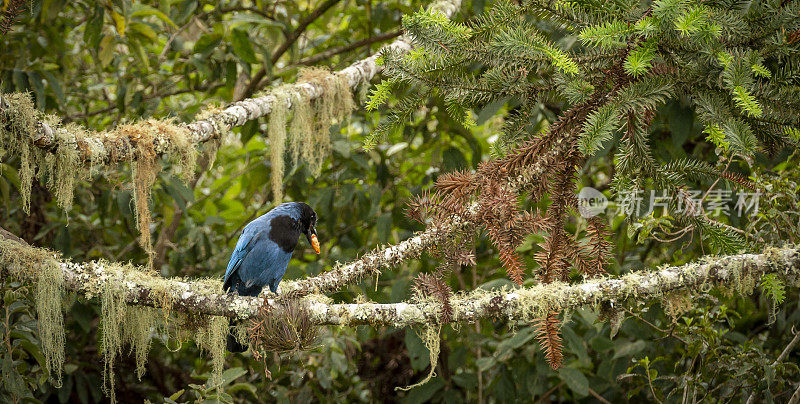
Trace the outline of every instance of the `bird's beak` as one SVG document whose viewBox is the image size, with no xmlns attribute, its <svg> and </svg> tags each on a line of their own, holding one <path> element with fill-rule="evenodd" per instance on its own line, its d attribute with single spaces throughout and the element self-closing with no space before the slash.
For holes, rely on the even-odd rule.
<svg viewBox="0 0 800 404">
<path fill-rule="evenodd" d="M 310 243 L 316 254 L 319 254 L 321 250 L 320 249 L 320 245 L 319 241 L 317 237 L 316 231 L 314 227 L 312 227 L 310 231 L 310 236 L 309 234 L 308 239 Z"/>
</svg>

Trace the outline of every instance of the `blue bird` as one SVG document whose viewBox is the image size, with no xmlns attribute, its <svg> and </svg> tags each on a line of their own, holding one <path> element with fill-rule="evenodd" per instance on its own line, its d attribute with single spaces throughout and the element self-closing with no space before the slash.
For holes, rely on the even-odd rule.
<svg viewBox="0 0 800 404">
<path fill-rule="evenodd" d="M 317 254 L 320 250 L 315 228 L 317 219 L 315 211 L 307 204 L 300 202 L 291 202 L 281 204 L 246 225 L 242 231 L 227 267 L 223 287 L 226 292 L 246 296 L 258 296 L 264 286 L 268 286 L 273 293 L 277 293 L 277 288 L 285 272 L 300 235 L 304 234 Z M 230 332 L 227 339 L 227 349 L 231 352 L 243 352 L 248 348 L 236 339 L 233 332 Z M 236 324 L 231 320 L 231 326 Z"/>
</svg>

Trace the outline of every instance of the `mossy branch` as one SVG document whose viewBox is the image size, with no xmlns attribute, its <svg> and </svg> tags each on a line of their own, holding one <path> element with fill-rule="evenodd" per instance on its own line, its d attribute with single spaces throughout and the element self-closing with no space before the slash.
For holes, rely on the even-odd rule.
<svg viewBox="0 0 800 404">
<path fill-rule="evenodd" d="M 81 161 L 94 164 L 106 164 L 136 158 L 136 143 L 127 141 L 117 142 L 110 146 L 97 137 L 87 137 L 85 129 L 66 137 L 74 140 L 70 142 L 64 141 L 65 136 L 56 136 L 56 129 L 49 123 L 39 119 L 36 123 L 34 132 L 29 135 L 34 146 L 55 154 L 60 149 L 77 150 Z M 206 116 L 202 119 L 181 125 L 187 132 L 187 138 L 190 143 L 197 145 L 220 137 L 232 128 L 241 126 L 249 121 L 269 115 L 273 110 L 278 99 L 271 93 L 263 96 L 247 99 L 233 103 L 220 111 Z M 377 63 L 379 52 L 369 57 L 356 62 L 334 74 L 348 78 L 347 82 L 351 89 L 368 82 L 383 69 Z M 293 85 L 293 92 L 302 92 L 310 101 L 323 97 L 325 88 L 317 82 L 301 82 Z M 441 12 L 449 18 L 461 7 L 461 0 L 439 0 L 429 7 Z M 154 150 L 159 154 L 167 154 L 175 148 L 170 143 L 172 139 L 168 137 L 157 137 L 154 141 Z M 411 49 L 410 38 L 402 36 L 385 47 L 407 52 Z M 0 101 L 0 109 L 9 107 Z"/>
<path fill-rule="evenodd" d="M 760 254 L 741 254 L 719 257 L 707 257 L 700 262 L 648 271 L 630 273 L 618 278 L 598 278 L 574 285 L 557 282 L 522 288 L 505 288 L 489 291 L 480 289 L 454 295 L 451 300 L 453 322 L 474 322 L 484 318 L 498 318 L 527 321 L 540 317 L 552 309 L 565 309 L 609 303 L 614 304 L 633 298 L 639 300 L 662 297 L 672 291 L 701 289 L 716 285 L 728 285 L 745 292 L 743 284 L 755 284 L 754 280 L 766 273 L 774 273 L 793 282 L 800 280 L 800 247 L 770 248 Z M 133 266 L 100 261 L 77 263 L 59 260 L 51 251 L 27 246 L 12 240 L 0 239 L 0 271 L 20 280 L 36 282 L 43 266 L 55 264 L 63 274 L 65 289 L 91 297 L 102 296 L 110 279 L 117 283 L 116 293 L 129 305 L 152 306 L 193 314 L 248 318 L 255 316 L 262 304 L 276 305 L 271 298 L 234 296 L 222 293 L 219 280 L 211 279 L 190 280 L 161 278 Z M 309 295 L 304 300 L 313 323 L 320 325 L 357 325 L 364 324 L 401 326 L 430 325 L 438 322 L 439 301 L 408 302 L 385 304 L 371 303 L 331 304 L 321 295 Z"/>
</svg>

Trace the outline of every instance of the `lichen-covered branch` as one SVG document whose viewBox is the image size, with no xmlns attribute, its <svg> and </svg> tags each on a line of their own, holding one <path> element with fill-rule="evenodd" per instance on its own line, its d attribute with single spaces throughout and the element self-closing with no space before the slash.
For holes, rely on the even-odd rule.
<svg viewBox="0 0 800 404">
<path fill-rule="evenodd" d="M 449 235 L 452 231 L 463 228 L 463 222 L 459 221 L 442 227 L 429 227 L 427 230 L 397 244 L 373 251 L 350 263 L 338 266 L 332 270 L 323 273 L 317 276 L 297 281 L 284 282 L 281 286 L 282 293 L 290 293 L 295 296 L 303 296 L 311 294 L 326 294 L 335 292 L 347 285 L 359 280 L 365 276 L 373 274 L 379 274 L 381 269 L 390 269 L 398 267 L 402 262 L 419 257 L 421 253 L 429 249 Z"/>
<path fill-rule="evenodd" d="M 77 150 L 81 161 L 95 164 L 127 160 L 136 157 L 136 142 L 120 138 L 115 131 L 108 132 L 114 141 L 110 143 L 102 140 L 105 133 L 98 136 L 85 136 L 85 133 L 60 134 L 47 122 L 39 121 L 36 125 L 35 133 L 30 134 L 34 145 L 42 149 L 53 152 L 62 148 Z M 182 125 L 187 131 L 188 142 L 196 145 L 219 137 L 223 133 L 234 127 L 242 126 L 248 121 L 269 115 L 277 102 L 286 102 L 288 107 L 292 107 L 289 99 L 279 100 L 272 93 L 262 96 L 243 100 L 231 104 L 221 111 L 209 115 L 197 121 Z M 351 89 L 368 82 L 382 69 L 376 62 L 380 54 L 376 54 L 357 62 L 333 75 L 346 78 Z M 300 92 L 311 100 L 323 97 L 325 87 L 318 83 L 302 82 L 293 85 L 295 92 Z M 438 10 L 449 18 L 460 8 L 461 0 L 440 0 L 431 5 L 432 9 Z M 159 137 L 154 138 L 154 148 L 157 154 L 167 154 L 175 147 L 170 144 L 172 137 Z M 407 52 L 411 47 L 409 37 L 402 36 L 385 47 Z M 6 103 L 0 102 L 0 109 L 12 107 Z M 71 139 L 70 143 L 63 139 Z"/>
<path fill-rule="evenodd" d="M 294 282 L 284 282 L 281 287 L 284 292 L 289 292 L 297 296 L 304 296 L 310 294 L 326 294 L 335 292 L 347 285 L 359 280 L 368 275 L 379 274 L 381 269 L 388 269 L 395 268 L 402 262 L 416 258 L 423 252 L 450 237 L 453 231 L 472 231 L 464 229 L 476 221 L 475 212 L 478 204 L 472 204 L 462 215 L 453 217 L 446 223 L 440 226 L 431 225 L 424 231 L 396 245 L 383 248 L 369 253 L 357 260 L 347 264 L 338 266 L 332 270 L 310 278 Z M 541 177 L 551 161 L 556 158 L 568 147 L 567 142 L 558 139 L 553 148 L 539 156 L 538 160 L 527 167 L 517 176 L 509 179 L 508 183 L 509 187 L 523 187 Z"/>
<path fill-rule="evenodd" d="M 484 318 L 499 318 L 528 321 L 539 317 L 553 309 L 565 309 L 609 303 L 613 305 L 630 298 L 645 299 L 661 297 L 673 291 L 695 289 L 721 284 L 746 292 L 754 286 L 758 277 L 766 273 L 775 273 L 792 282 L 800 279 L 800 248 L 769 249 L 760 254 L 742 254 L 720 257 L 709 257 L 699 262 L 656 270 L 630 273 L 618 278 L 599 278 L 573 285 L 558 282 L 523 288 L 505 288 L 493 291 L 479 290 L 456 294 L 451 300 L 453 322 L 474 322 Z M 212 279 L 189 280 L 179 279 L 165 279 L 145 272 L 132 266 L 99 261 L 80 263 L 61 261 L 50 251 L 27 246 L 12 240 L 0 238 L 0 271 L 18 279 L 36 281 L 43 266 L 56 264 L 63 274 L 65 289 L 91 297 L 101 297 L 110 281 L 127 304 L 157 307 L 194 314 L 247 318 L 254 316 L 262 304 L 276 304 L 274 299 L 233 296 L 222 293 L 220 281 Z M 331 304 L 324 296 L 312 295 L 304 299 L 313 322 L 320 325 L 357 325 L 362 324 L 406 326 L 438 323 L 440 305 L 438 301 L 409 302 L 386 304 L 371 303 Z"/>
<path fill-rule="evenodd" d="M 665 267 L 655 271 L 640 271 L 627 274 L 619 278 L 599 278 L 573 285 L 558 282 L 523 288 L 505 288 L 494 291 L 478 290 L 453 296 L 451 300 L 453 322 L 471 323 L 484 318 L 497 318 L 528 321 L 541 317 L 553 309 L 567 309 L 608 303 L 613 306 L 630 298 L 641 300 L 663 297 L 673 291 L 699 289 L 707 286 L 726 285 L 743 292 L 751 291 L 760 276 L 767 273 L 776 273 L 795 283 L 800 279 L 800 248 L 769 249 L 760 254 L 743 254 L 719 257 L 708 257 L 700 262 L 672 267 Z M 322 303 L 311 303 L 311 311 L 319 322 L 347 325 L 362 324 L 385 324 L 399 327 L 436 323 L 441 303 L 432 301 L 412 304 L 406 303 L 383 304 L 371 303 L 326 305 Z"/>
</svg>

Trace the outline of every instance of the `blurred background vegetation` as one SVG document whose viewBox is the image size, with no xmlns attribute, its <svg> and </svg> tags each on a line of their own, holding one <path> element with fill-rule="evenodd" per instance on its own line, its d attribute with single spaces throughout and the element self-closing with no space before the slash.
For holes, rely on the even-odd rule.
<svg viewBox="0 0 800 404">
<path fill-rule="evenodd" d="M 796 290 L 790 289 L 786 300 L 768 325 L 769 300 L 757 292 L 751 299 L 714 291 L 690 300 L 671 295 L 669 307 L 683 309 L 669 317 L 663 302 L 644 302 L 625 309 L 623 322 L 601 321 L 594 309 L 572 311 L 562 330 L 565 343 L 564 368 L 554 372 L 546 363 L 529 326 L 513 328 L 498 321 L 444 328 L 436 379 L 405 393 L 394 390 L 422 379 L 430 365 L 427 351 L 414 330 L 370 327 L 323 329 L 313 351 L 268 357 L 272 380 L 265 379 L 263 364 L 248 355 L 228 355 L 223 394 L 203 389 L 211 364 L 191 341 L 154 343 L 143 379 L 136 379 L 134 358 L 122 357 L 116 368 L 118 401 L 181 402 L 210 399 L 244 402 L 369 401 L 499 402 L 549 400 L 598 402 L 707 400 L 741 401 L 755 388 L 766 400 L 786 401 L 800 375 L 796 353 L 780 364 L 772 363 L 792 338 L 792 326 L 800 322 L 800 303 Z M 416 0 L 290 1 L 85 1 L 35 0 L 27 2 L 8 33 L 0 38 L 0 91 L 31 91 L 39 109 L 96 130 L 153 116 L 190 121 L 201 111 L 252 95 L 253 90 L 295 80 L 301 67 L 311 65 L 337 70 L 375 52 L 398 32 L 402 16 L 427 4 Z M 284 180 L 285 200 L 307 201 L 318 213 L 322 254 L 317 256 L 301 242 L 287 270 L 286 280 L 311 276 L 353 259 L 379 245 L 401 241 L 423 227 L 404 216 L 405 203 L 447 171 L 472 168 L 492 155 L 503 114 L 515 107 L 514 102 L 493 104 L 473 113 L 478 125 L 468 129 L 446 117 L 443 100 L 432 99 L 415 114 L 412 122 L 378 147 L 365 152 L 362 141 L 382 117 L 359 108 L 345 124 L 331 128 L 332 152 L 320 175 L 312 177 L 305 166 L 288 161 Z M 203 157 L 194 180 L 184 184 L 169 166 L 155 183 L 151 200 L 157 271 L 166 276 L 221 278 L 241 226 L 275 206 L 270 189 L 264 118 L 235 129 L 213 158 Z M 78 185 L 73 209 L 63 213 L 42 184 L 34 184 L 30 216 L 20 209 L 16 156 L 3 156 L 0 165 L 0 226 L 34 245 L 50 247 L 75 260 L 103 259 L 144 264 L 148 257 L 138 244 L 130 188 L 118 185 L 131 171 L 127 168 L 104 172 Z M 67 356 L 62 387 L 53 387 L 44 369 L 29 286 L 3 279 L 0 318 L 1 401 L 104 402 L 98 335 L 98 303 L 71 294 L 66 305 Z M 704 254 L 698 241 L 666 243 L 629 236 L 625 221 L 611 217 L 616 251 L 612 275 L 668 263 L 680 265 Z M 691 110 L 677 101 L 658 111 L 659 131 L 652 149 L 674 158 L 687 156 L 714 161 L 714 154 Z M 350 302 L 360 295 L 377 302 L 398 302 L 409 297 L 412 277 L 435 267 L 434 257 L 424 256 L 331 296 L 335 301 Z M 455 291 L 497 287 L 510 283 L 489 242 L 476 236 L 477 266 L 456 271 L 449 283 Z M 761 161 L 769 169 L 757 174 L 789 195 L 798 195 L 798 157 L 781 154 Z M 777 215 L 788 215 L 785 240 L 798 237 L 795 199 L 764 197 L 753 232 L 771 228 Z M 588 162 L 581 175 L 584 184 L 606 191 L 612 170 L 607 150 Z M 540 105 L 535 120 L 543 126 L 559 113 L 559 105 Z M 460 19 L 483 13 L 484 0 L 464 3 Z M 531 268 L 538 236 L 532 236 L 521 249 Z M 551 38 L 565 48 L 576 45 L 574 37 Z M 610 337 L 613 324 L 620 328 L 614 339 Z M 365 88 L 356 101 L 363 107 Z"/>
</svg>

